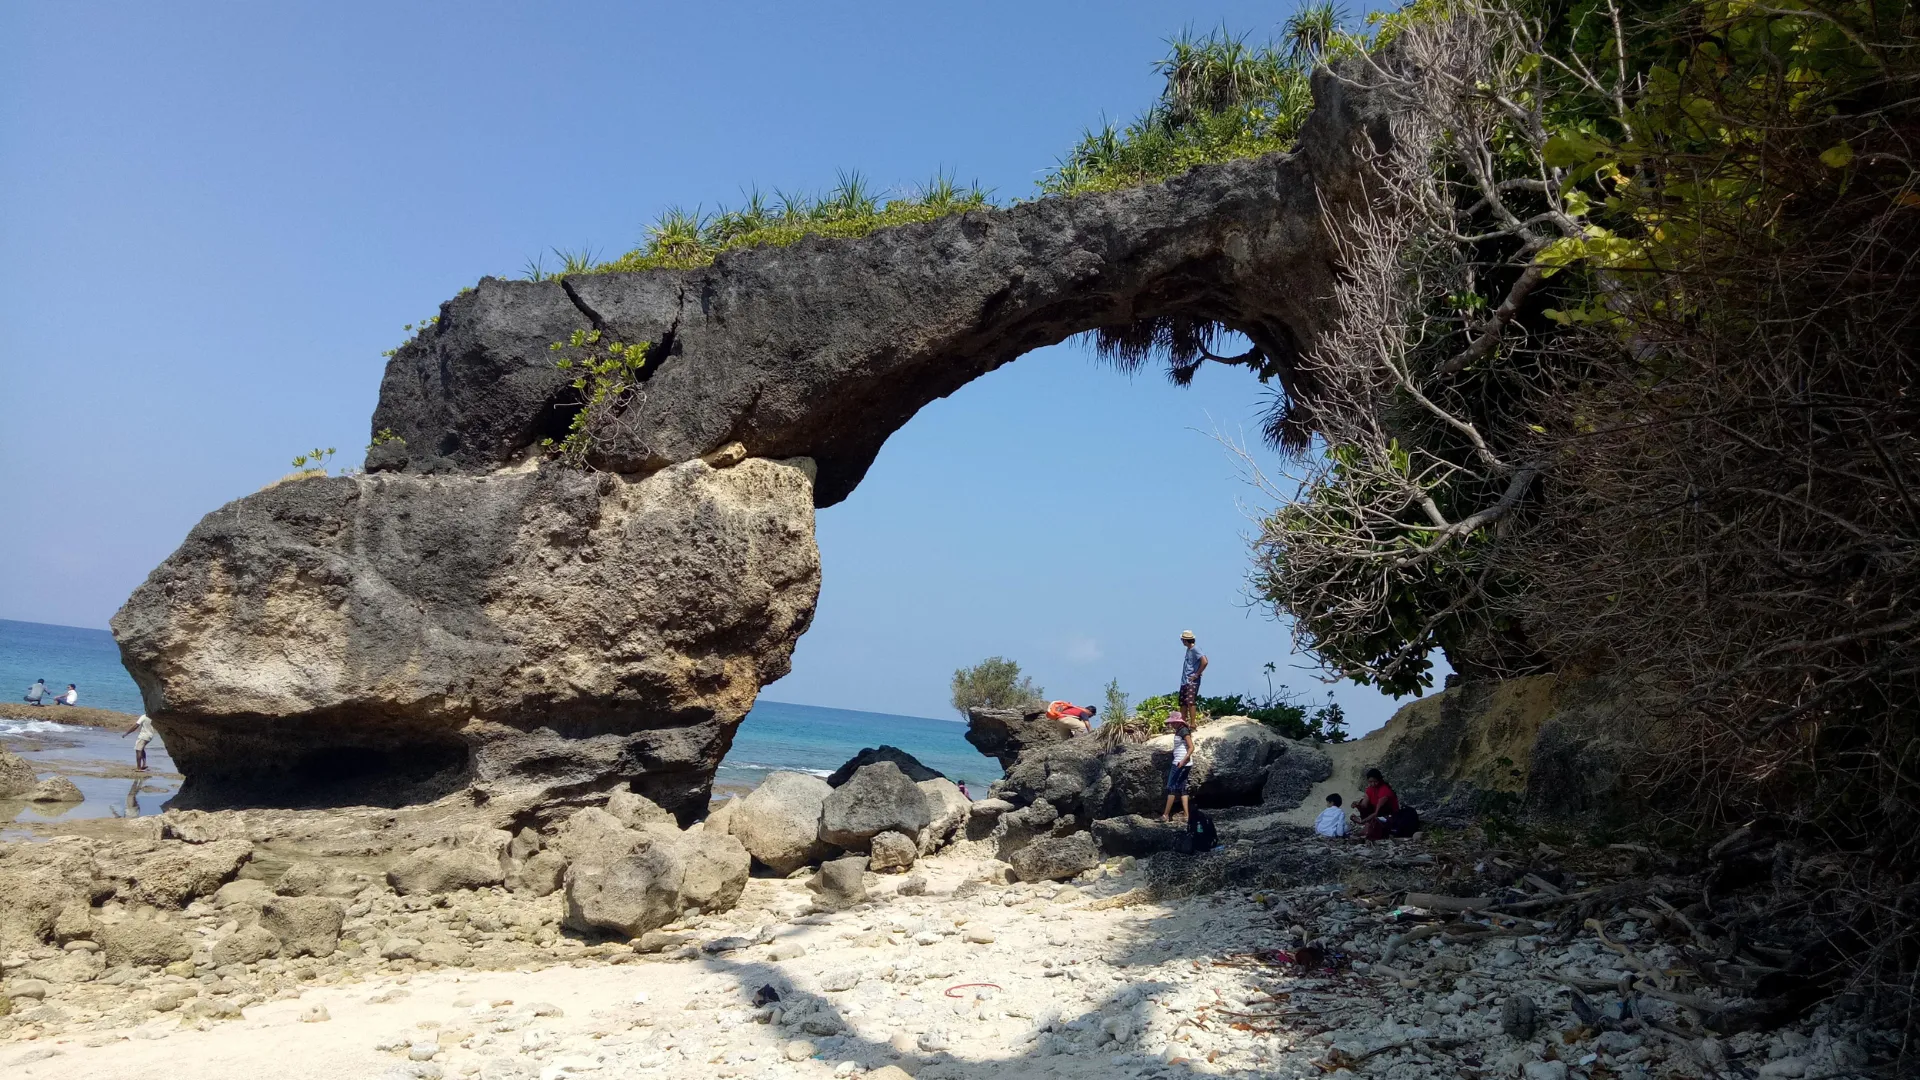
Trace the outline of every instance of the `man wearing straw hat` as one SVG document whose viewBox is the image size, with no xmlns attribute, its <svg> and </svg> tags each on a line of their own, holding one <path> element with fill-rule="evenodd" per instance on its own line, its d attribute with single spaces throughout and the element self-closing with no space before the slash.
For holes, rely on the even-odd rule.
<svg viewBox="0 0 1920 1080">
<path fill-rule="evenodd" d="M 1198 652 L 1193 631 L 1185 629 L 1179 636 L 1185 648 L 1178 696 L 1180 711 L 1189 724 L 1199 723 L 1198 698 L 1202 674 L 1208 664 L 1208 658 Z"/>
</svg>

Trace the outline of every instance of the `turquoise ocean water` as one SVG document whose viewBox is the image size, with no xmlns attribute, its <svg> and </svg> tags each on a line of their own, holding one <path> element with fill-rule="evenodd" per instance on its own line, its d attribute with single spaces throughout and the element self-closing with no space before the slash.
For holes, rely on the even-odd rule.
<svg viewBox="0 0 1920 1080">
<path fill-rule="evenodd" d="M 736 789 L 756 785 L 770 770 L 791 769 L 825 775 L 865 746 L 892 745 L 909 751 L 930 767 L 969 784 L 977 797 L 1000 772 L 997 762 L 978 753 L 963 739 L 965 724 L 954 721 L 791 704 L 762 700 L 739 727 L 732 749 L 715 779 L 718 787 Z M 133 713 L 142 711 L 139 691 L 121 664 L 117 647 L 107 631 L 0 619 L 0 691 L 21 698 L 35 678 L 44 678 L 53 690 L 63 690 L 68 682 L 78 684 L 81 704 Z M 8 724 L 0 719 L 0 734 Z"/>
</svg>

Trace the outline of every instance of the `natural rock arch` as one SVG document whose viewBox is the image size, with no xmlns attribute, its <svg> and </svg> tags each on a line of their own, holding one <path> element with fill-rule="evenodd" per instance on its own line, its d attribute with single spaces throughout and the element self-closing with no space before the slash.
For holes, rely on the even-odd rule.
<svg viewBox="0 0 1920 1080">
<path fill-rule="evenodd" d="M 1310 391 L 1290 361 L 1315 340 L 1337 266 L 1323 215 L 1359 198 L 1364 153 L 1385 138 L 1364 94 L 1324 72 L 1315 79 L 1316 107 L 1294 152 L 1197 168 L 1163 184 L 964 213 L 866 236 L 729 252 L 701 270 L 575 276 L 547 283 L 487 280 L 443 305 L 437 322 L 394 355 L 383 379 L 366 475 L 285 482 L 210 513 L 112 621 L 125 660 L 187 781 L 179 799 L 188 804 L 419 799 L 466 786 L 480 796 L 529 787 L 542 799 L 578 798 L 623 782 L 689 820 L 703 812 L 713 772 L 760 686 L 783 675 L 818 594 L 811 510 L 846 498 L 889 436 L 925 405 L 1026 352 L 1084 331 L 1168 317 L 1216 322 L 1249 336 L 1294 396 Z M 538 442 L 564 428 L 571 375 L 557 370 L 549 345 L 587 327 L 618 340 L 660 344 L 623 412 L 596 437 L 588 473 L 545 461 Z"/>
</svg>

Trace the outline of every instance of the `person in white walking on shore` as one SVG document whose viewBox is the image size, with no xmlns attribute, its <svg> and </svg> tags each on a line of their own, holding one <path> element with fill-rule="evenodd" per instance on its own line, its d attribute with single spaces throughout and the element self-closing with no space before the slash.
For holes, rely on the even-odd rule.
<svg viewBox="0 0 1920 1080">
<path fill-rule="evenodd" d="M 138 718 L 133 726 L 123 733 L 122 738 L 130 734 L 138 733 L 135 744 L 136 770 L 144 771 L 148 769 L 147 754 L 147 746 L 155 736 L 155 730 L 151 719 L 143 712 Z"/>
</svg>

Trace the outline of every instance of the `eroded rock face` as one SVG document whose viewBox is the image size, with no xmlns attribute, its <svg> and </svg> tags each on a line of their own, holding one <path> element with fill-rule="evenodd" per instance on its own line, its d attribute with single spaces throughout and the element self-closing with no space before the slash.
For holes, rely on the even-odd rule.
<svg viewBox="0 0 1920 1080">
<path fill-rule="evenodd" d="M 622 784 L 689 823 L 702 815 L 713 772 L 760 686 L 786 673 L 794 641 L 810 621 L 819 583 L 810 509 L 845 499 L 885 441 L 923 406 L 1031 350 L 1087 330 L 1172 318 L 1218 323 L 1252 339 L 1262 377 L 1278 377 L 1309 424 L 1312 375 L 1296 362 L 1317 336 L 1336 274 L 1336 253 L 1322 216 L 1364 202 L 1365 144 L 1384 147 L 1386 127 L 1364 88 L 1321 71 L 1297 152 L 1199 167 L 1161 184 L 983 210 L 848 238 L 730 252 L 698 270 L 572 276 L 556 282 L 485 280 L 455 298 L 388 363 L 373 421 L 366 476 L 285 482 L 209 514 L 113 620 L 123 657 L 185 778 L 180 805 L 398 803 L 472 787 L 479 798 L 536 788 L 544 801 L 583 804 Z M 541 439 L 564 435 L 581 399 L 548 346 L 587 331 L 655 347 L 617 415 L 595 429 L 586 473 L 545 463 Z"/>
<path fill-rule="evenodd" d="M 689 821 L 703 809 L 713 772 L 761 685 L 787 672 L 792 646 L 811 618 L 819 584 L 809 464 L 750 459 L 723 470 L 692 461 L 636 481 L 549 466 L 484 476 L 365 476 L 287 482 L 230 504 L 204 519 L 113 619 L 124 657 L 185 779 L 179 803 L 406 800 L 474 784 L 486 789 L 536 785 L 556 797 L 590 794 L 620 783 Z"/>
<path fill-rule="evenodd" d="M 1298 152 L 1199 167 L 1164 183 L 976 211 L 842 241 L 808 238 L 790 246 L 729 251 L 706 269 L 573 276 L 558 282 L 486 280 L 442 306 L 437 322 L 400 349 L 388 365 L 372 427 L 400 435 L 369 459 L 369 469 L 492 470 L 567 424 L 570 374 L 555 369 L 548 345 L 594 328 L 618 341 L 659 343 L 634 399 L 592 457 L 596 466 L 623 472 L 659 468 L 742 442 L 752 457 L 810 456 L 820 463 L 819 506 L 833 505 L 852 492 L 885 440 L 923 406 L 1024 353 L 1083 331 L 1166 315 L 1218 320 L 1244 332 L 1276 358 L 1282 379 L 1298 380 L 1290 359 L 1315 336 L 1334 281 L 1335 254 L 1322 221 L 1322 200 L 1336 206 L 1357 197 L 1364 167 L 1352 144 L 1369 122 L 1367 95 L 1323 72 L 1315 81 L 1316 109 L 1301 131 Z"/>
</svg>

